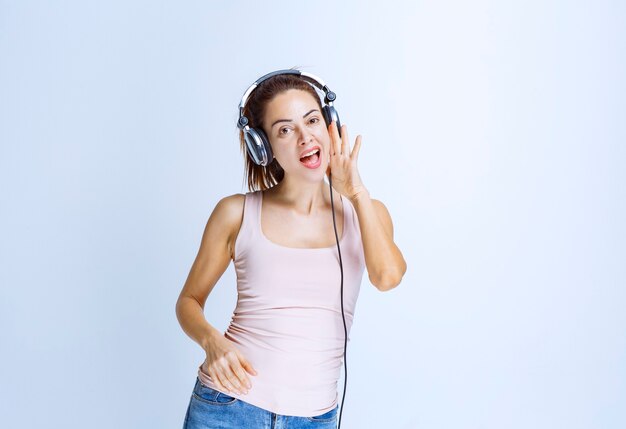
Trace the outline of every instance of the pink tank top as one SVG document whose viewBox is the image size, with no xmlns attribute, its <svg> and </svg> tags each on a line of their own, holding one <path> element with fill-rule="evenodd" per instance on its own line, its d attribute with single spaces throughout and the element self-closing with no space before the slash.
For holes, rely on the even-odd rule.
<svg viewBox="0 0 626 429">
<path fill-rule="evenodd" d="M 262 233 L 260 217 L 262 200 L 262 191 L 246 192 L 243 220 L 235 245 L 234 263 L 237 277 L 238 300 L 232 318 L 224 336 L 233 342 L 254 367 L 259 375 L 248 374 L 252 386 L 247 394 L 223 393 L 277 414 L 307 417 L 317 416 L 333 409 L 338 403 L 337 387 L 343 360 L 344 332 L 341 308 L 341 273 L 336 243 L 326 248 L 294 248 L 282 246 L 271 241 Z M 344 217 L 340 245 L 343 269 L 344 311 L 348 334 L 351 327 L 365 264 L 358 218 L 350 201 L 341 195 Z M 219 390 L 208 375 L 198 367 L 198 377 L 202 383 L 214 389 Z M 335 203 L 336 221 L 339 222 L 338 208 Z M 329 228 L 333 228 L 332 220 L 329 216 Z"/>
</svg>

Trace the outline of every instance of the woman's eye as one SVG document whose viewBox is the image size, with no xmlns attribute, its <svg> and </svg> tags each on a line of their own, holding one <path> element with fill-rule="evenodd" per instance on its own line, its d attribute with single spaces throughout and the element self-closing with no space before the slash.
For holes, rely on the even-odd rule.
<svg viewBox="0 0 626 429">
<path fill-rule="evenodd" d="M 283 128 L 281 129 L 280 129 L 279 133 L 282 134 L 286 134 L 286 131 L 290 130 L 287 128 Z"/>
<path fill-rule="evenodd" d="M 315 123 L 319 122 L 319 118 L 313 118 L 310 120 L 314 123 Z"/>
</svg>

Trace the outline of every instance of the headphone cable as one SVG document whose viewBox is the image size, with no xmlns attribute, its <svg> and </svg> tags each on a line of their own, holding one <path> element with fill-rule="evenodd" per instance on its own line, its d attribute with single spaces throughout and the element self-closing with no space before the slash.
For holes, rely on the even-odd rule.
<svg viewBox="0 0 626 429">
<path fill-rule="evenodd" d="M 338 424 L 338 429 L 341 427 L 341 420 L 347 385 L 347 361 L 346 357 L 347 347 L 347 331 L 344 311 L 343 292 L 343 268 L 338 236 L 335 217 L 333 193 L 332 192 L 332 172 L 328 173 L 331 202 L 331 208 L 333 216 L 333 223 L 338 250 L 341 273 L 341 306 L 344 331 L 344 385 L 343 393 L 340 410 Z M 343 234 L 347 233 L 344 229 Z M 344 212 L 343 214 L 344 218 L 346 215 Z"/>
</svg>

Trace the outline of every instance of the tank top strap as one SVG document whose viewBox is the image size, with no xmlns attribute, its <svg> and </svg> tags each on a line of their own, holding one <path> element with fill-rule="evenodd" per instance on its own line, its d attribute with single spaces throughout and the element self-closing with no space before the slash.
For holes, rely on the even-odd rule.
<svg viewBox="0 0 626 429">
<path fill-rule="evenodd" d="M 239 232 L 235 242 L 235 261 L 238 261 L 241 257 L 246 255 L 251 246 L 255 246 L 253 242 L 256 238 L 257 231 L 256 231 L 259 214 L 260 191 L 252 191 L 245 194 L 244 202 L 243 217 Z"/>
</svg>

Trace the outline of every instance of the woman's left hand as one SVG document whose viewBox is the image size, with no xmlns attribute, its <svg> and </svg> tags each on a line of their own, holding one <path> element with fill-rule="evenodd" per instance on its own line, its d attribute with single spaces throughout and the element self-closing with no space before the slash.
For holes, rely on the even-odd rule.
<svg viewBox="0 0 626 429">
<path fill-rule="evenodd" d="M 335 121 L 332 121 L 329 127 L 329 132 L 331 139 L 331 144 L 329 150 L 329 157 L 330 161 L 325 174 L 332 173 L 332 187 L 341 194 L 352 200 L 359 194 L 367 191 L 361 180 L 357 167 L 358 155 L 361 145 L 361 135 L 357 136 L 353 149 L 350 151 L 348 134 L 346 124 L 341 126 L 341 138 Z"/>
</svg>

